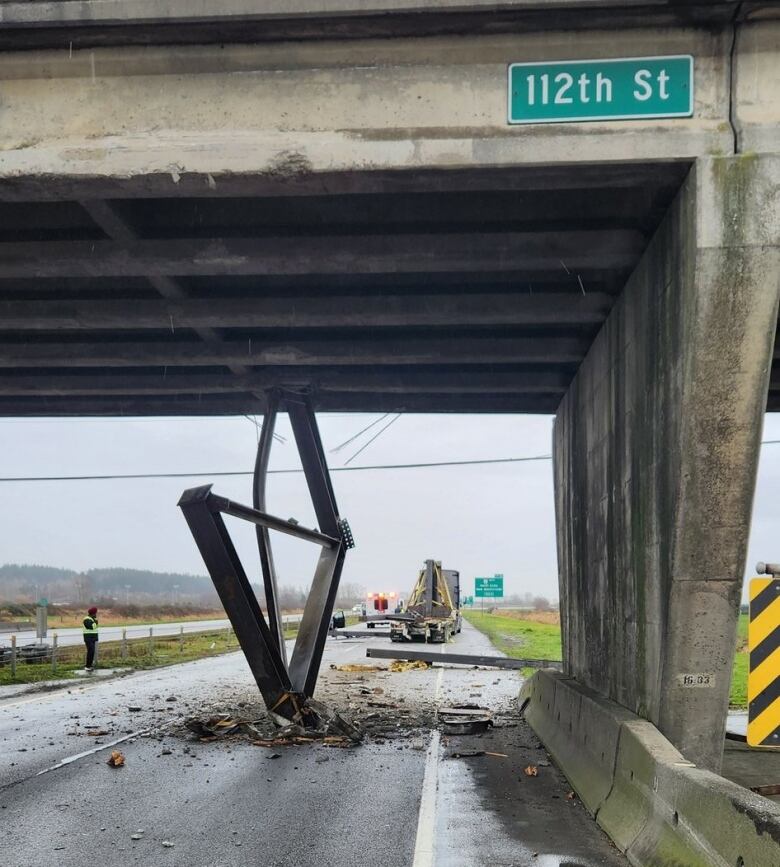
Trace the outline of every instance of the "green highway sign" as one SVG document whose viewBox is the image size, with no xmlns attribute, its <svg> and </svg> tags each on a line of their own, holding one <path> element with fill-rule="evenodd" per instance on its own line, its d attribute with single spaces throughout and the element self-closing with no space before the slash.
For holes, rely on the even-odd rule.
<svg viewBox="0 0 780 867">
<path fill-rule="evenodd" d="M 503 598 L 503 574 L 497 574 L 492 577 L 475 577 L 475 596 L 479 598 Z"/>
<path fill-rule="evenodd" d="M 688 54 L 640 58 L 559 61 L 540 63 L 514 63 L 509 66 L 508 107 L 508 123 L 515 124 L 686 117 L 693 116 L 693 57 Z"/>
</svg>

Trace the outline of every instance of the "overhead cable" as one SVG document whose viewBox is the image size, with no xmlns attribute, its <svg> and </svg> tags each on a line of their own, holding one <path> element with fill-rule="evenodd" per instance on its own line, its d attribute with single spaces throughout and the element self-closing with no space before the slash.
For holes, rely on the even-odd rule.
<svg viewBox="0 0 780 867">
<path fill-rule="evenodd" d="M 0 483 L 21 482 L 44 482 L 163 479 L 206 477 L 232 477 L 253 475 L 253 470 L 238 470 L 236 471 L 205 471 L 166 473 L 112 474 L 60 476 L 28 476 L 0 477 Z M 547 461 L 553 459 L 551 454 L 531 456 L 430 462 L 347 466 L 330 468 L 330 473 L 433 468 L 508 464 L 517 463 Z M 268 469 L 268 475 L 277 474 L 282 475 L 303 473 L 302 468 Z M 761 445 L 780 444 L 780 439 L 762 441 Z"/>
<path fill-rule="evenodd" d="M 349 458 L 345 462 L 345 466 L 350 464 L 352 460 L 364 451 L 394 423 L 401 417 L 401 413 L 399 413 L 393 418 L 372 437 L 359 449 Z"/>
</svg>

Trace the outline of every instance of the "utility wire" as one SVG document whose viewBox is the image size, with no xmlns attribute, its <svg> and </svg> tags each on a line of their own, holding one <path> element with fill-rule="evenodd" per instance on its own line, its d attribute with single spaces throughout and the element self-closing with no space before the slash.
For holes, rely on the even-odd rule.
<svg viewBox="0 0 780 867">
<path fill-rule="evenodd" d="M 351 437 L 335 447 L 330 449 L 330 453 L 336 453 L 358 438 L 364 433 L 386 418 L 391 413 L 386 413 L 370 423 Z"/>
<path fill-rule="evenodd" d="M 257 441 L 259 443 L 262 426 L 255 417 L 244 413 L 244 418 L 250 421 L 256 427 Z M 273 439 L 283 444 L 286 443 L 286 438 L 275 432 L 273 434 Z"/>
<path fill-rule="evenodd" d="M 0 483 L 15 482 L 99 481 L 106 480 L 163 479 L 206 477 L 229 477 L 254 475 L 252 470 L 244 471 L 216 471 L 164 473 L 114 474 L 65 476 L 38 476 L 0 477 Z M 493 465 L 545 461 L 552 459 L 552 455 L 539 455 L 534 456 L 431 462 L 417 462 L 413 463 L 348 466 L 330 468 L 330 473 L 450 467 L 457 466 L 470 466 Z M 301 474 L 303 469 L 270 469 L 267 474 Z M 780 439 L 762 441 L 761 445 L 780 444 Z"/>
<path fill-rule="evenodd" d="M 190 472 L 166 473 L 113 474 L 68 476 L 54 476 L 0 477 L 0 483 L 7 482 L 95 481 L 100 480 L 159 479 L 210 477 L 252 476 L 254 471 L 242 471 Z M 451 461 L 333 467 L 328 469 L 331 473 L 369 471 L 400 469 L 408 469 L 501 464 L 550 460 L 552 455 L 539 455 L 539 456 Z M 267 474 L 302 474 L 302 469 L 270 469 Z"/>
<path fill-rule="evenodd" d="M 352 460 L 364 451 L 395 422 L 401 417 L 401 413 L 399 413 L 393 418 L 349 458 L 345 462 L 345 466 L 351 463 Z"/>
</svg>

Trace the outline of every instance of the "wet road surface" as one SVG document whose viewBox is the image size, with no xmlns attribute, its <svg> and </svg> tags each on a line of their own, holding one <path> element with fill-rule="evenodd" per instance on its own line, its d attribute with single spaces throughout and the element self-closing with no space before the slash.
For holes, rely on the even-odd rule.
<svg viewBox="0 0 780 867">
<path fill-rule="evenodd" d="M 346 750 L 318 745 L 267 749 L 240 738 L 205 744 L 164 725 L 190 715 L 203 716 L 226 707 L 257 706 L 257 692 L 242 654 L 237 653 L 103 682 L 73 685 L 66 691 L 0 701 L 0 863 L 23 867 L 103 865 L 171 865 L 191 867 L 405 865 L 412 867 L 459 867 L 468 865 L 565 867 L 627 864 L 576 800 L 566 798 L 570 788 L 517 712 L 518 673 L 443 666 L 399 673 L 335 671 L 330 665 L 366 662 L 366 646 L 389 646 L 387 639 L 328 640 L 318 697 L 331 701 L 338 695 L 348 714 L 351 692 L 376 692 L 376 712 L 386 727 L 371 729 L 364 745 Z M 418 723 L 417 709 L 466 701 L 493 708 L 497 727 L 481 736 L 447 736 Z M 495 653 L 486 638 L 467 625 L 457 641 L 440 651 Z M 105 764 L 112 742 L 138 732 L 118 746 L 127 759 L 125 768 L 113 769 Z M 456 758 L 451 754 L 479 751 L 501 754 Z M 529 764 L 538 767 L 536 778 L 523 774 Z M 98 726 L 99 734 L 87 733 L 88 726 Z"/>
</svg>

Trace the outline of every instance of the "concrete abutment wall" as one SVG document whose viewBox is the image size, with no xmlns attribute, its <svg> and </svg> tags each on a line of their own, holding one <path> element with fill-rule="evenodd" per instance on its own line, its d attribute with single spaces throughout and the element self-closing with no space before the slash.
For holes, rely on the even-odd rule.
<svg viewBox="0 0 780 867">
<path fill-rule="evenodd" d="M 554 450 L 560 579 L 566 668 L 578 681 L 655 723 L 686 757 L 703 767 L 719 770 L 759 447 L 777 319 L 780 267 L 777 203 L 778 160 L 774 157 L 740 156 L 699 158 L 582 365 L 556 416 Z"/>
</svg>

